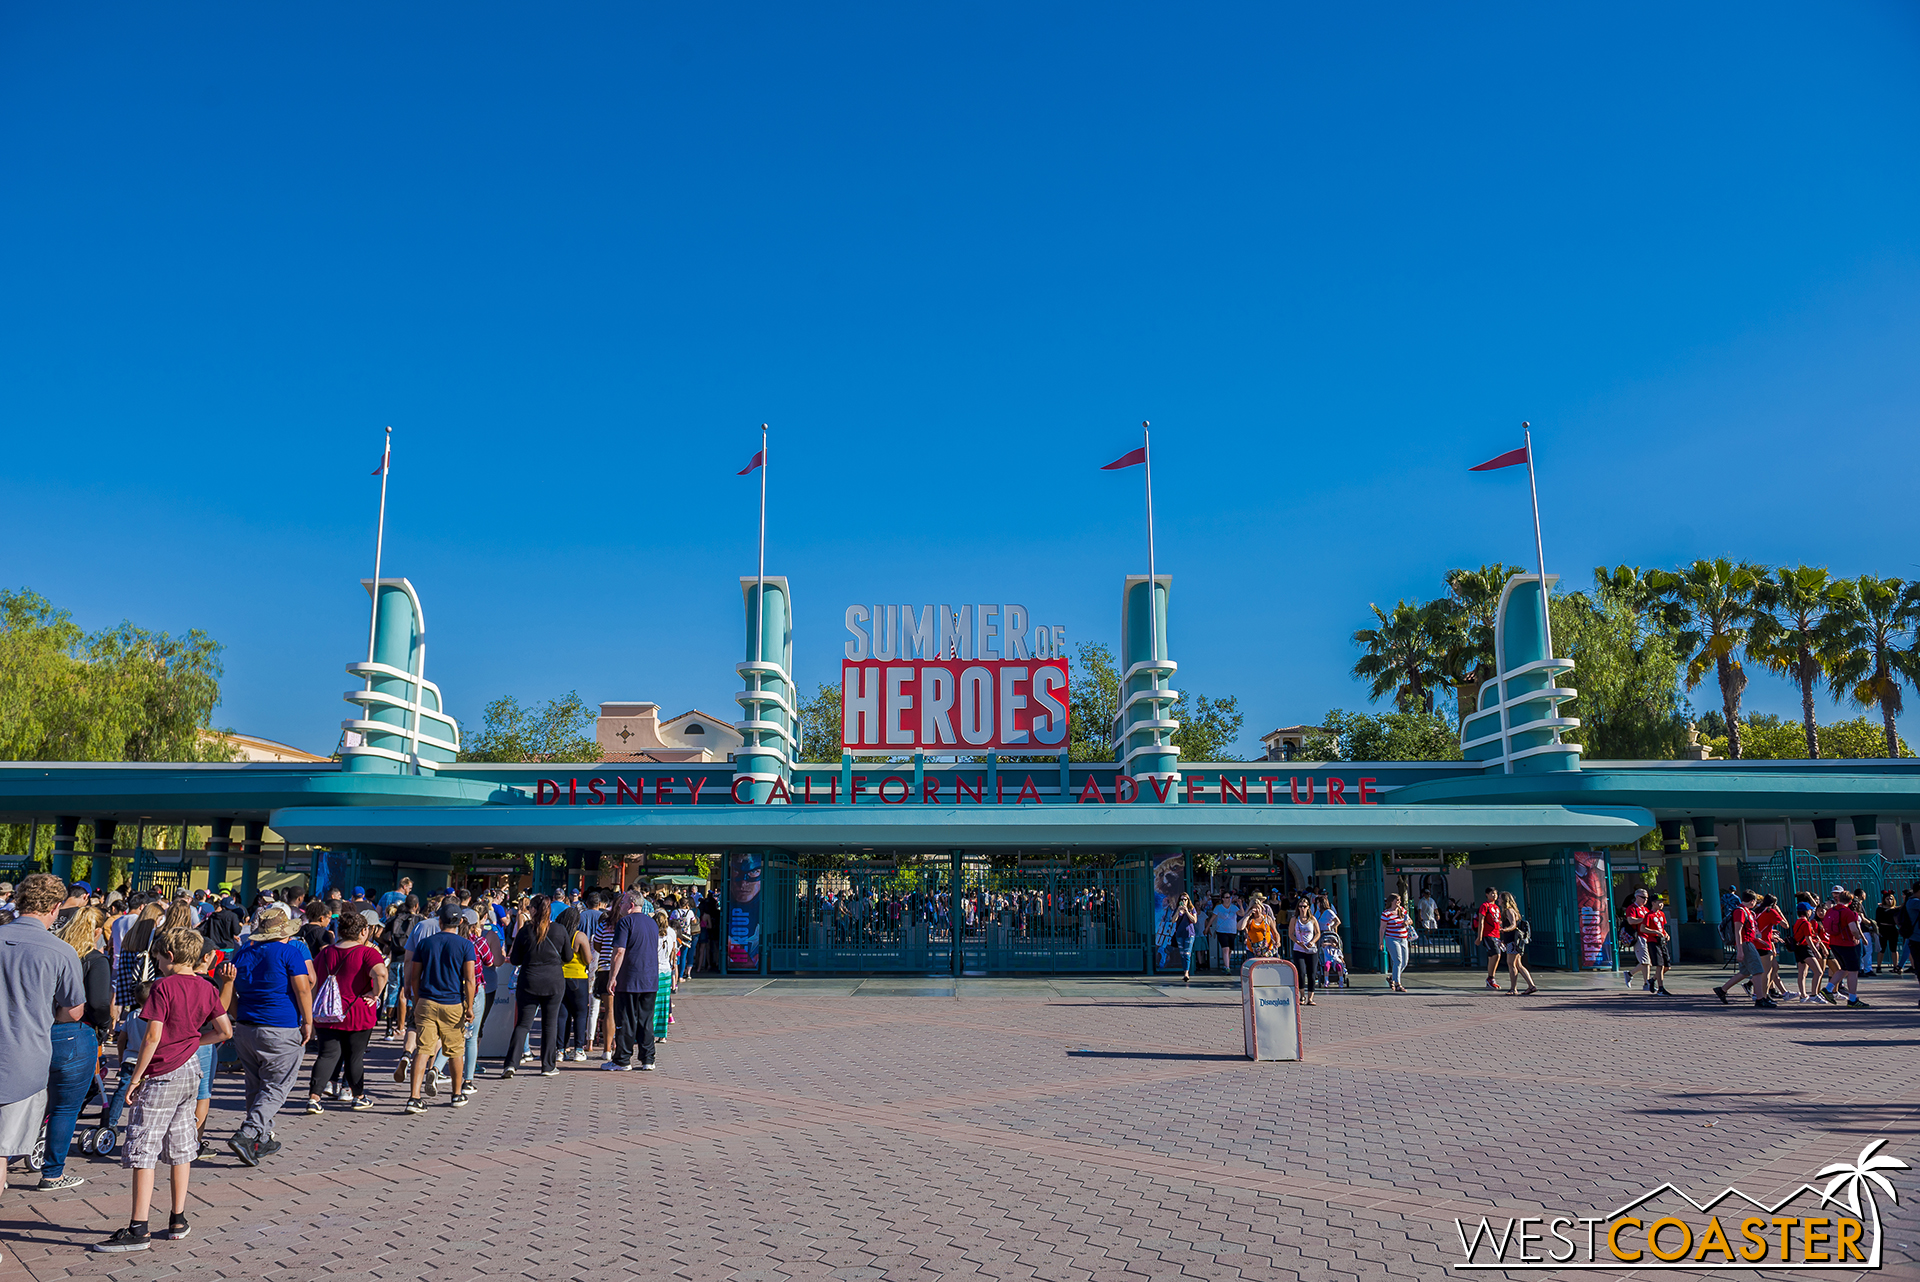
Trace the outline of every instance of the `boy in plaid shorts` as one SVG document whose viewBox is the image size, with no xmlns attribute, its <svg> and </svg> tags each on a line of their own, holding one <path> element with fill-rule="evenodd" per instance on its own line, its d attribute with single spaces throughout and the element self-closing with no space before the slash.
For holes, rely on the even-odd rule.
<svg viewBox="0 0 1920 1282">
<path fill-rule="evenodd" d="M 172 1214 L 164 1238 L 183 1239 L 190 1231 L 184 1212 L 191 1166 L 200 1149 L 196 1110 L 201 1074 L 198 1049 L 228 1040 L 233 1028 L 213 987 L 194 972 L 205 942 L 197 930 L 180 927 L 157 935 L 153 955 L 162 975 L 152 986 L 141 1009 L 147 1028 L 129 1079 L 128 1102 L 131 1108 L 122 1160 L 133 1171 L 131 1223 L 89 1249 L 99 1252 L 128 1252 L 150 1248 L 148 1222 L 158 1162 L 171 1167 Z"/>
</svg>

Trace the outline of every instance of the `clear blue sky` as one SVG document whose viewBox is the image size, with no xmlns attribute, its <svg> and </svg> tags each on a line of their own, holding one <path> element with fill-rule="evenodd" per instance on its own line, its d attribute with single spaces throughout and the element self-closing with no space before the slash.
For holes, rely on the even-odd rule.
<svg viewBox="0 0 1920 1282">
<path fill-rule="evenodd" d="M 1348 674 L 1368 602 L 1436 595 L 1449 565 L 1532 559 L 1524 472 L 1466 473 L 1536 425 L 1549 567 L 1581 585 L 1598 562 L 1666 565 L 1713 553 L 1912 576 L 1920 396 L 1920 11 L 1909 5 L 1341 6 L 173 6 L 9 6 L 0 20 L 2 203 L 0 583 L 38 589 L 86 623 L 205 628 L 227 645 L 224 725 L 330 751 L 364 634 L 381 428 L 397 439 L 387 567 L 419 585 L 431 625 L 429 672 L 470 725 L 489 697 L 638 699 L 732 715 L 741 574 L 754 569 L 754 485 L 735 476 L 768 420 L 777 431 L 768 567 L 794 580 L 802 684 L 834 678 L 848 602 L 1018 601 L 1079 640 L 1115 637 L 1120 576 L 1146 568 L 1138 472 L 1098 473 L 1154 420 L 1160 569 L 1173 575 L 1181 688 L 1242 697 L 1248 734 L 1366 702 Z M 1757 675 L 1748 706 L 1791 713 L 1793 692 Z"/>
</svg>

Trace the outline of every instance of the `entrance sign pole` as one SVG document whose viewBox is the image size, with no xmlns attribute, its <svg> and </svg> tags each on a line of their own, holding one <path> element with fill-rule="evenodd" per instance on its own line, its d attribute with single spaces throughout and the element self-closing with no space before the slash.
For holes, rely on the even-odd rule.
<svg viewBox="0 0 1920 1282">
<path fill-rule="evenodd" d="M 1150 659 L 1158 661 L 1157 614 L 1157 575 L 1155 567 L 1153 513 L 1151 483 L 1150 423 L 1143 420 L 1143 458 L 1145 470 L 1145 490 L 1149 544 L 1149 591 Z M 1158 686 L 1157 673 L 1153 679 Z M 1158 732 L 1154 735 L 1157 743 Z"/>
</svg>

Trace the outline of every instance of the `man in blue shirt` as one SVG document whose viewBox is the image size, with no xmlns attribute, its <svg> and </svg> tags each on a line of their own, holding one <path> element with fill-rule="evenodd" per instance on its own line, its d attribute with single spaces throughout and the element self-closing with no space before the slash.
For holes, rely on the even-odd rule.
<svg viewBox="0 0 1920 1282">
<path fill-rule="evenodd" d="M 470 1098 L 466 1091 L 464 1054 L 467 1030 L 474 1017 L 478 955 L 471 941 L 459 931 L 466 914 L 453 897 L 442 901 L 438 919 L 440 930 L 410 951 L 406 983 L 414 1004 L 419 1041 L 412 1068 L 411 1095 L 405 1110 L 412 1115 L 424 1111 L 423 1079 L 437 1052 L 444 1051 L 452 1067 L 452 1107 L 464 1107 Z"/>
<path fill-rule="evenodd" d="M 254 921 L 249 942 L 234 955 L 235 983 L 233 1044 L 244 1075 L 245 1118 L 227 1146 L 249 1168 L 281 1148 L 271 1129 L 299 1074 L 305 1045 L 314 1032 L 311 1006 L 314 981 L 311 952 L 295 937 L 299 923 L 285 904 L 273 903 L 263 907 Z"/>
<path fill-rule="evenodd" d="M 397 905 L 403 905 L 411 892 L 413 883 L 411 877 L 401 877 L 397 889 L 384 893 L 378 900 L 376 906 L 383 919 L 389 916 L 391 910 Z"/>
<path fill-rule="evenodd" d="M 616 1031 L 614 1058 L 601 1066 L 610 1071 L 630 1071 L 637 1047 L 642 1072 L 655 1070 L 654 1011 L 659 983 L 659 933 L 648 902 L 638 891 L 628 890 L 622 897 L 614 930 L 612 963 L 614 1015 Z"/>
</svg>

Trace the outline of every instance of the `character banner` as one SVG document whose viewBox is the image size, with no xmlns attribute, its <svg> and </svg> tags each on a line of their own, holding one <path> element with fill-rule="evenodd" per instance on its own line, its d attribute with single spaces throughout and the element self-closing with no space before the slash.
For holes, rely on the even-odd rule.
<svg viewBox="0 0 1920 1282">
<path fill-rule="evenodd" d="M 1605 968 L 1609 963 L 1610 912 L 1608 891 L 1609 879 L 1607 857 L 1603 852 L 1579 851 L 1573 854 L 1575 877 L 1575 896 L 1581 964 L 1583 968 Z"/>
</svg>

